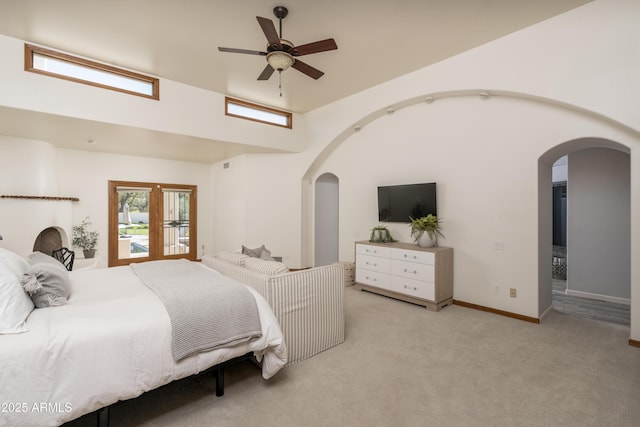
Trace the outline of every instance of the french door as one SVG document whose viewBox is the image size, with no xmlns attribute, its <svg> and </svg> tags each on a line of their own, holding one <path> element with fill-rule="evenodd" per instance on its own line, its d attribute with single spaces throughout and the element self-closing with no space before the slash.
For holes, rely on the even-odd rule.
<svg viewBox="0 0 640 427">
<path fill-rule="evenodd" d="M 196 214 L 197 208 L 197 186 L 186 185 L 120 181 L 109 181 L 109 266 L 125 265 L 130 263 L 164 259 L 186 258 L 195 261 L 197 252 L 196 232 L 197 228 Z"/>
</svg>

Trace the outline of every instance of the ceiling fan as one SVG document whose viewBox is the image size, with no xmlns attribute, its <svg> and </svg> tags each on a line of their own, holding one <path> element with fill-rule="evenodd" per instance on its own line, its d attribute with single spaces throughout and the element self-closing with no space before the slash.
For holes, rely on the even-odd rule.
<svg viewBox="0 0 640 427">
<path fill-rule="evenodd" d="M 266 56 L 267 64 L 257 80 L 268 80 L 276 69 L 279 73 L 291 67 L 314 79 L 320 78 L 325 73 L 299 60 L 298 57 L 310 54 L 337 49 L 337 44 L 332 38 L 302 45 L 296 46 L 291 42 L 282 38 L 282 19 L 286 17 L 288 13 L 288 9 L 283 6 L 278 6 L 273 9 L 274 14 L 279 20 L 280 33 L 279 35 L 272 20 L 261 17 L 256 17 L 266 37 L 268 44 L 266 48 L 266 52 L 242 49 L 218 47 L 218 51 Z"/>
</svg>

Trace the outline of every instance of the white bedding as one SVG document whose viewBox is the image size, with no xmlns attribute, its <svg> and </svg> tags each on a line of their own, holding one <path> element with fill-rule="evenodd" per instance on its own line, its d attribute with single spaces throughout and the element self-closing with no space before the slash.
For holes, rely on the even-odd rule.
<svg viewBox="0 0 640 427">
<path fill-rule="evenodd" d="M 262 376 L 267 379 L 274 375 L 287 363 L 287 352 L 280 327 L 266 301 L 255 291 L 249 288 L 257 300 L 262 327 L 262 337 L 230 347 L 197 354 L 175 363 L 172 357 L 170 319 L 159 298 L 141 283 L 129 266 L 104 269 L 84 270 L 71 273 L 71 294 L 67 305 L 35 309 L 27 320 L 28 333 L 0 336 L 0 426 L 55 426 L 116 402 L 134 397 L 177 379 L 201 372 L 211 366 L 249 352 L 262 356 Z"/>
</svg>

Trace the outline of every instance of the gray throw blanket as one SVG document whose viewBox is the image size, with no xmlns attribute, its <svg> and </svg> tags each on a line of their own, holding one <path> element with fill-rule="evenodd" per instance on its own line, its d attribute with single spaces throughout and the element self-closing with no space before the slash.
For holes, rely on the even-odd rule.
<svg viewBox="0 0 640 427">
<path fill-rule="evenodd" d="M 246 341 L 261 336 L 261 326 L 256 302 L 250 291 L 243 285 L 225 276 L 214 273 L 198 263 L 182 259 L 129 264 L 135 273 L 147 287 L 157 294 L 164 304 L 171 320 L 172 328 L 172 348 L 173 356 L 176 361 L 193 354 Z"/>
</svg>

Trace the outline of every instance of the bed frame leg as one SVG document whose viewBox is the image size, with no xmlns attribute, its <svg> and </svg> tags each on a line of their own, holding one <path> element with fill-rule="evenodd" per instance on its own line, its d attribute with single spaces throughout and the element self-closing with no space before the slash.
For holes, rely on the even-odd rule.
<svg viewBox="0 0 640 427">
<path fill-rule="evenodd" d="M 100 427 L 108 427 L 109 425 L 109 407 L 105 407 L 100 409 L 97 411 L 97 426 Z"/>
<path fill-rule="evenodd" d="M 216 383 L 216 396 L 220 397 L 224 395 L 224 369 L 223 367 L 219 367 L 214 370 L 214 374 Z"/>
</svg>

